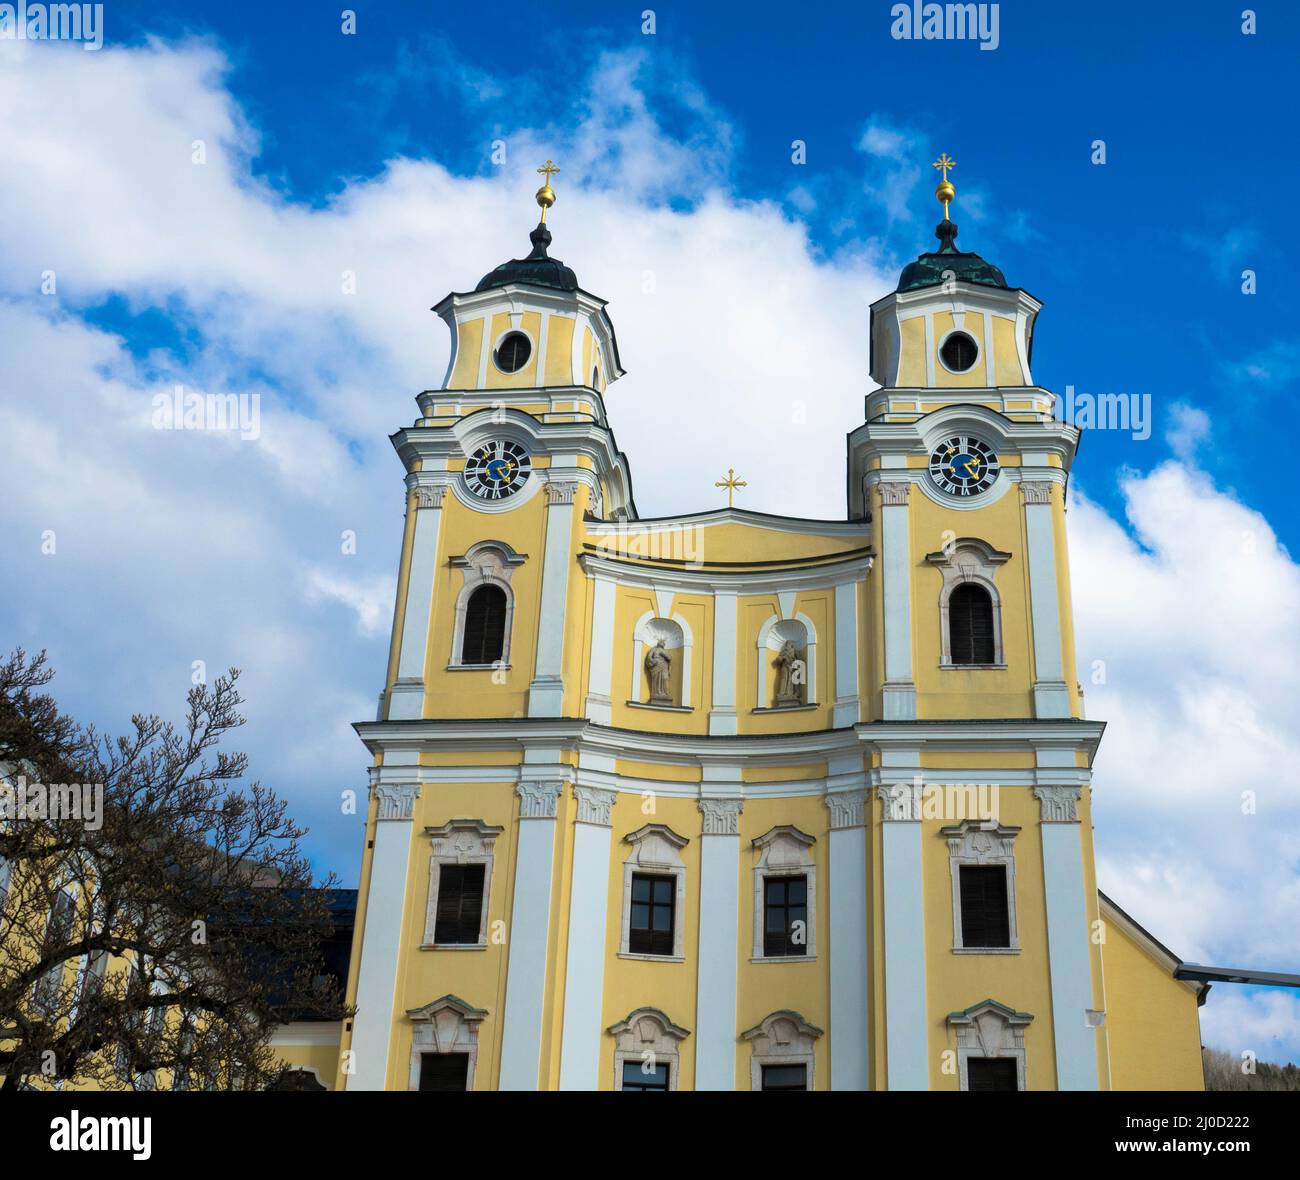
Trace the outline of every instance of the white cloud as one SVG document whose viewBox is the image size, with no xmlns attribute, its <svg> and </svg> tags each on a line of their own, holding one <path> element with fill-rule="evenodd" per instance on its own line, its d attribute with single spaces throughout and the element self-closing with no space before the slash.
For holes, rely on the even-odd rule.
<svg viewBox="0 0 1300 1180">
<path fill-rule="evenodd" d="M 1084 497 L 1077 496 L 1070 514 L 1071 562 L 1080 667 L 1090 716 L 1106 719 L 1107 729 L 1096 764 L 1094 807 L 1100 886 L 1186 960 L 1224 966 L 1292 971 L 1300 958 L 1300 930 L 1293 919 L 1300 905 L 1300 737 L 1294 724 L 1300 692 L 1300 571 L 1261 515 L 1217 489 L 1203 473 L 1183 463 L 1169 462 L 1146 474 L 1126 473 L 1121 484 L 1131 534 Z M 1231 1025 L 1217 1010 L 1234 992 L 1227 985 L 1215 988 L 1207 1005 L 1206 1039 Z M 1260 993 L 1231 1000 L 1237 1013 L 1267 1003 Z M 1300 1025 L 1292 1025 L 1285 1055 L 1300 1059 Z"/>
</svg>

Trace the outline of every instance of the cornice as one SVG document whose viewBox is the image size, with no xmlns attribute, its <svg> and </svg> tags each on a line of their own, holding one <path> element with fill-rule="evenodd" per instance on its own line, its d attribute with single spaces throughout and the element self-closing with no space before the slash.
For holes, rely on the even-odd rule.
<svg viewBox="0 0 1300 1180">
<path fill-rule="evenodd" d="M 873 556 L 868 554 L 845 560 L 832 558 L 820 564 L 769 569 L 711 567 L 703 566 L 697 569 L 675 564 L 653 564 L 640 560 L 607 556 L 589 551 L 579 555 L 579 561 L 586 573 L 600 576 L 620 584 L 642 588 L 669 587 L 686 592 L 706 592 L 718 590 L 739 594 L 775 593 L 781 590 L 806 590 L 821 589 L 862 580 L 872 568 Z"/>
</svg>

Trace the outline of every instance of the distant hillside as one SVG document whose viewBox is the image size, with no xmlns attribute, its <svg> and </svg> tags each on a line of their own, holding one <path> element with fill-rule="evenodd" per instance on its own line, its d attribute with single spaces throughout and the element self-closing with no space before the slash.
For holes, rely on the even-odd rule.
<svg viewBox="0 0 1300 1180">
<path fill-rule="evenodd" d="M 1300 1091 L 1300 1067 L 1292 1063 L 1280 1065 L 1257 1061 L 1254 1074 L 1243 1073 L 1241 1060 L 1226 1051 L 1202 1048 L 1206 1091 L 1242 1091 L 1247 1090 Z"/>
</svg>

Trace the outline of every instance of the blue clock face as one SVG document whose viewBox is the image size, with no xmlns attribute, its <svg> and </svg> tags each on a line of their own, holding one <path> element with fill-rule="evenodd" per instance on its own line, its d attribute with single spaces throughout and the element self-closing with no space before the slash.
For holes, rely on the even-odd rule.
<svg viewBox="0 0 1300 1180">
<path fill-rule="evenodd" d="M 960 497 L 976 496 L 988 490 L 996 480 L 1000 469 L 996 454 L 990 446 L 977 437 L 964 435 L 948 438 L 932 452 L 929 469 L 931 481 L 943 492 Z"/>
<path fill-rule="evenodd" d="M 523 447 L 516 443 L 503 440 L 494 440 L 479 447 L 468 460 L 464 474 L 465 485 L 471 493 L 484 500 L 499 501 L 514 495 L 523 487 L 531 473 L 531 460 Z"/>
</svg>

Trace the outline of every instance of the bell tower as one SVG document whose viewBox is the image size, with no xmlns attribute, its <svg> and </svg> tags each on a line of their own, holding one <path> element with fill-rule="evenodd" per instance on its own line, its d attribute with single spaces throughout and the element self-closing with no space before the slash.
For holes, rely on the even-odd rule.
<svg viewBox="0 0 1300 1180">
<path fill-rule="evenodd" d="M 980 255 L 957 247 L 958 228 L 948 215 L 956 193 L 948 174 L 956 164 L 945 152 L 933 165 L 942 175 L 935 193 L 944 215 L 935 232 L 940 246 L 904 266 L 896 289 L 871 306 L 871 376 L 881 387 L 866 395 L 866 422 L 849 436 L 849 516 L 876 522 L 882 561 L 873 594 L 883 640 L 878 679 L 880 719 L 1082 716 L 1075 671 L 1065 538 L 1065 490 L 1080 432 L 1053 417 L 1054 395 L 1034 382 L 1031 371 L 1033 333 L 1041 304 Z"/>
</svg>

